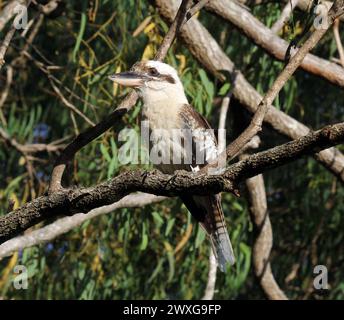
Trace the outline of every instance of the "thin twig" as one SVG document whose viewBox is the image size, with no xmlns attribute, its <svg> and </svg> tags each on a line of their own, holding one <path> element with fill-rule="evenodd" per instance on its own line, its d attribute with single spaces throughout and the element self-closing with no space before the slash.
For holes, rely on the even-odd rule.
<svg viewBox="0 0 344 320">
<path fill-rule="evenodd" d="M 257 110 L 252 119 L 250 124 L 226 149 L 227 160 L 229 161 L 234 158 L 247 143 L 262 129 L 262 125 L 265 115 L 280 91 L 302 62 L 309 51 L 312 50 L 324 35 L 333 22 L 335 16 L 337 18 L 338 12 L 333 10 L 336 8 L 341 11 L 341 7 L 338 8 L 338 1 L 336 1 L 331 8 L 328 15 L 328 25 L 315 30 L 300 49 L 294 55 L 276 79 L 262 100 L 258 105 Z M 217 160 L 201 169 L 204 172 L 214 165 L 217 166 L 218 162 Z M 218 157 L 221 158 L 222 154 Z"/>
<path fill-rule="evenodd" d="M 60 99 L 63 104 L 86 121 L 89 124 L 93 127 L 95 126 L 95 123 L 91 120 L 77 108 L 69 101 L 67 99 L 56 85 L 52 79 L 48 76 L 51 85 L 56 94 Z"/>
<path fill-rule="evenodd" d="M 202 9 L 210 0 L 201 0 L 199 1 L 191 7 L 186 17 L 188 19 L 189 19 Z"/>
<path fill-rule="evenodd" d="M 263 98 L 247 80 L 241 72 L 237 70 L 236 66 L 221 48 L 216 40 L 212 37 L 204 26 L 198 20 L 194 19 L 181 31 L 182 39 L 190 51 L 197 60 L 216 77 L 220 70 L 226 70 L 231 74 L 236 73 L 236 79 L 233 88 L 233 93 L 237 101 L 239 101 L 243 108 L 247 109 L 251 113 L 256 113 L 257 101 L 261 101 Z M 272 127 L 277 132 L 290 139 L 297 139 L 307 134 L 310 130 L 307 126 L 290 116 L 279 110 L 272 105 L 263 120 Z M 334 175 L 344 183 L 344 155 L 336 148 L 330 148 L 321 152 L 314 158 Z M 175 8 L 171 2 L 166 0 L 155 0 L 161 14 L 166 19 L 171 20 L 174 15 Z"/>
<path fill-rule="evenodd" d="M 14 26 L 13 25 L 7 33 L 4 40 L 0 47 L 0 71 L 5 63 L 5 62 L 4 58 L 9 45 L 14 35 L 16 30 Z"/>
<path fill-rule="evenodd" d="M 292 12 L 298 4 L 299 0 L 288 0 L 288 2 L 283 9 L 279 18 L 273 25 L 270 30 L 276 34 L 278 34 L 281 29 L 282 29 L 286 22 L 289 18 Z"/>
<path fill-rule="evenodd" d="M 162 201 L 166 198 L 147 194 L 139 193 L 137 194 L 128 195 L 119 201 L 107 206 L 100 207 L 92 210 L 86 214 L 82 213 L 79 213 L 69 217 L 64 217 L 59 219 L 48 225 L 24 235 L 12 239 L 0 245 L 0 260 L 4 257 L 9 255 L 15 251 L 47 242 L 53 240 L 57 237 L 79 226 L 86 221 L 101 215 L 110 213 L 121 208 L 129 208 L 140 207 Z"/>
<path fill-rule="evenodd" d="M 339 30 L 340 19 L 336 19 L 333 26 L 333 30 L 336 43 L 340 59 L 340 62 L 343 67 L 344 67 L 344 50 L 340 35 Z"/>
<path fill-rule="evenodd" d="M 7 22 L 11 20 L 15 14 L 15 10 L 16 6 L 20 5 L 24 5 L 26 1 L 24 0 L 11 0 L 0 12 L 0 32 L 1 32 L 7 23 Z"/>
<path fill-rule="evenodd" d="M 44 144 L 40 143 L 34 144 L 24 144 L 26 145 L 21 144 L 15 139 L 8 134 L 4 129 L 0 127 L 0 136 L 3 140 L 14 148 L 25 156 L 28 156 L 28 154 L 32 154 L 45 151 L 48 152 L 55 152 L 59 151 L 65 147 L 65 145 L 60 143 L 59 141 L 56 141 L 49 144 Z"/>
<path fill-rule="evenodd" d="M 226 124 L 225 126 L 228 111 L 231 98 L 232 92 L 231 90 L 231 93 L 223 98 L 221 106 L 220 113 L 218 129 L 220 129 L 222 130 L 226 128 Z"/>
<path fill-rule="evenodd" d="M 103 133 L 120 122 L 121 117 L 133 107 L 137 101 L 138 97 L 135 91 L 132 91 L 111 114 L 107 116 L 107 118 L 99 123 L 94 127 L 89 129 L 82 133 L 65 149 L 57 160 L 52 173 L 49 188 L 49 193 L 54 193 L 62 188 L 62 177 L 67 164 L 79 150 Z M 162 61 L 166 55 L 179 30 L 186 21 L 185 18 L 190 7 L 191 0 L 183 0 L 171 25 L 169 30 L 164 39 L 155 57 L 156 60 Z M 197 7 L 199 11 L 202 7 Z"/>
<path fill-rule="evenodd" d="M 51 195 L 39 197 L 8 214 L 0 218 L 0 244 L 10 239 L 37 223 L 61 214 L 70 214 L 89 211 L 100 206 L 112 204 L 130 193 L 139 191 L 164 196 L 176 196 L 188 194 L 196 195 L 215 194 L 222 192 L 235 192 L 237 184 L 246 179 L 255 176 L 272 168 L 294 161 L 302 156 L 309 155 L 336 144 L 344 142 L 344 123 L 334 124 L 296 140 L 279 146 L 266 151 L 257 153 L 228 167 L 221 175 L 211 175 L 180 171 L 172 175 L 164 174 L 157 170 L 148 172 L 143 170 L 128 171 L 120 174 L 114 178 L 90 188 L 81 188 L 63 189 Z"/>
<path fill-rule="evenodd" d="M 219 123 L 218 127 L 219 131 L 218 144 L 218 149 L 222 152 L 226 146 L 225 142 L 226 138 L 225 132 L 226 124 L 226 120 L 228 112 L 231 97 L 232 93 L 232 89 L 229 94 L 223 98 L 220 111 Z M 214 254 L 212 249 L 210 247 L 209 264 L 208 279 L 206 288 L 202 300 L 212 300 L 214 296 L 216 280 L 217 272 L 217 261 Z"/>
<path fill-rule="evenodd" d="M 2 109 L 7 99 L 11 85 L 12 85 L 13 77 L 13 69 L 11 65 L 8 65 L 7 67 L 6 78 L 6 84 L 0 98 L 0 119 L 2 123 L 3 126 L 7 126 L 7 122 L 3 112 Z"/>
<path fill-rule="evenodd" d="M 212 249 L 210 249 L 209 261 L 209 265 L 208 278 L 207 285 L 202 300 L 213 300 L 214 295 L 215 291 L 216 278 L 217 274 L 217 261 L 214 254 Z"/>
<path fill-rule="evenodd" d="M 161 61 L 166 57 L 167 53 L 173 42 L 175 38 L 177 33 L 182 26 L 183 24 L 186 20 L 187 13 L 189 8 L 190 8 L 192 1 L 188 0 L 183 0 L 179 8 L 175 18 L 173 22 L 170 27 L 168 32 L 164 38 L 162 43 L 157 52 L 154 58 L 156 60 Z"/>
<path fill-rule="evenodd" d="M 10 28 L 5 37 L 0 47 L 0 71 L 5 63 L 5 59 L 4 58 L 9 45 L 16 31 L 16 26 L 15 28 L 14 23 Z M 31 2 L 31 0 L 28 0 L 25 5 L 26 5 L 27 9 L 30 6 Z M 14 8 L 20 3 L 18 3 L 10 10 L 12 10 L 11 14 L 11 18 L 14 16 L 13 12 Z"/>
</svg>

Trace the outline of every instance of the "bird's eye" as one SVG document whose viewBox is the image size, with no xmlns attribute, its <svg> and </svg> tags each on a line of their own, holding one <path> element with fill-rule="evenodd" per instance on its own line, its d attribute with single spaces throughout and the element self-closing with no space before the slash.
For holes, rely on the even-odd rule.
<svg viewBox="0 0 344 320">
<path fill-rule="evenodd" d="M 159 74 L 159 73 L 156 68 L 150 68 L 148 72 L 149 72 L 149 75 L 154 76 L 158 76 Z"/>
</svg>

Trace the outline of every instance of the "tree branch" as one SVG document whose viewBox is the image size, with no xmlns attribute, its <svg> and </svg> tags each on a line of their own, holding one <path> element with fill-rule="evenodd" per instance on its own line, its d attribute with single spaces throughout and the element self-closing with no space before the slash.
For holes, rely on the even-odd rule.
<svg viewBox="0 0 344 320">
<path fill-rule="evenodd" d="M 341 64 L 344 69 L 344 50 L 343 45 L 341 41 L 339 30 L 339 26 L 340 20 L 338 19 L 336 19 L 333 26 L 333 30 L 336 43 L 338 52 L 339 53 L 340 61 Z"/>
<path fill-rule="evenodd" d="M 2 109 L 7 99 L 11 85 L 12 85 L 13 77 L 13 70 L 12 66 L 9 65 L 7 68 L 6 77 L 6 84 L 4 88 L 0 97 L 0 121 L 1 121 L 3 126 L 7 125 L 7 122 L 3 112 Z"/>
<path fill-rule="evenodd" d="M 299 1 L 300 0 L 288 0 L 288 1 L 281 13 L 280 17 L 279 18 L 273 25 L 270 30 L 276 34 L 280 33 L 279 32 L 283 27 L 289 18 L 292 13 L 292 12 L 297 5 Z"/>
<path fill-rule="evenodd" d="M 39 143 L 27 144 L 21 144 L 15 139 L 9 136 L 9 135 L 5 130 L 0 127 L 0 138 L 1 138 L 7 143 L 13 147 L 21 153 L 25 155 L 36 153 L 44 151 L 49 152 L 56 152 L 64 148 L 65 144 L 60 144 L 61 141 L 55 141 L 48 144 Z"/>
<path fill-rule="evenodd" d="M 253 117 L 249 126 L 245 131 L 228 146 L 226 152 L 229 160 L 236 156 L 241 149 L 245 145 L 261 130 L 264 117 L 270 107 L 282 88 L 294 73 L 301 63 L 309 51 L 311 51 L 327 31 L 329 27 L 328 25 L 327 28 L 315 30 L 300 49 L 296 53 L 291 59 L 276 79 L 271 87 L 257 107 L 257 110 Z M 330 10 L 329 15 L 331 23 L 333 23 L 332 17 L 335 13 Z"/>
<path fill-rule="evenodd" d="M 286 51 L 289 45 L 289 43 L 279 37 L 272 31 L 262 23 L 249 12 L 233 1 L 227 0 L 218 0 L 210 2 L 210 3 L 205 7 L 228 21 L 238 28 L 242 33 L 248 37 L 274 57 L 279 60 L 284 61 Z M 310 73 L 321 77 L 341 87 L 344 87 L 344 70 L 336 64 L 308 53 L 300 66 L 301 68 Z"/>
<path fill-rule="evenodd" d="M 208 279 L 206 287 L 202 300 L 213 300 L 214 295 L 215 291 L 215 287 L 217 274 L 217 261 L 214 254 L 212 249 L 210 248 L 209 260 L 209 264 Z"/>
<path fill-rule="evenodd" d="M 4 58 L 9 45 L 14 35 L 16 30 L 14 26 L 13 25 L 7 33 L 0 47 L 0 71 L 5 63 L 5 62 Z"/>
<path fill-rule="evenodd" d="M 286 300 L 288 299 L 284 293 L 279 287 L 275 279 L 271 269 L 270 258 L 270 254 L 272 246 L 272 229 L 267 207 L 266 195 L 263 176 L 261 174 L 246 180 L 246 185 L 249 192 L 250 201 L 251 205 L 250 209 L 251 215 L 251 219 L 255 227 L 257 233 L 253 247 L 253 265 L 255 274 L 262 288 L 269 299 L 274 300 Z"/>
<path fill-rule="evenodd" d="M 235 75 L 235 81 L 233 85 L 233 93 L 235 98 L 251 113 L 255 113 L 257 109 L 257 102 L 262 100 L 263 98 L 250 84 L 236 67 L 227 55 L 223 51 L 217 42 L 201 24 L 198 20 L 191 20 L 181 31 L 181 36 L 190 51 L 196 58 L 203 65 L 216 77 L 219 75 L 219 71 L 225 70 Z M 271 126 L 278 132 L 291 139 L 297 139 L 307 134 L 310 130 L 308 127 L 281 111 L 271 106 L 265 116 L 264 121 Z M 343 182 L 344 182 L 344 155 L 336 149 L 332 148 L 322 151 L 315 158 Z M 155 0 L 161 14 L 168 20 L 172 18 L 175 11 L 175 6 L 172 2 L 164 0 Z"/>
<path fill-rule="evenodd" d="M 281 289 L 279 287 L 272 272 L 270 262 L 270 255 L 273 241 L 272 228 L 269 216 L 268 211 L 265 187 L 263 175 L 261 174 L 245 180 L 249 195 L 251 219 L 256 231 L 255 241 L 253 247 L 253 255 L 252 257 L 255 274 L 263 290 L 269 299 L 276 300 L 286 300 L 288 299 Z M 249 156 L 245 154 L 240 156 L 240 159 L 244 159 Z"/>
<path fill-rule="evenodd" d="M 130 208 L 141 207 L 161 201 L 167 198 L 152 195 L 150 194 L 138 193 L 136 194 L 128 195 L 119 201 L 107 206 L 100 207 L 92 210 L 86 214 L 79 213 L 69 217 L 63 217 L 48 225 L 24 235 L 11 239 L 0 245 L 0 260 L 15 251 L 51 241 L 57 237 L 79 226 L 86 221 L 104 214 L 106 214 L 122 208 Z"/>
<path fill-rule="evenodd" d="M 113 126 L 116 126 L 120 121 L 121 117 L 133 107 L 137 101 L 138 97 L 135 91 L 132 91 L 121 103 L 115 110 L 102 121 L 92 128 L 89 129 L 82 133 L 69 145 L 65 149 L 57 160 L 52 173 L 49 189 L 50 194 L 62 189 L 62 177 L 67 163 L 72 160 L 74 156 L 79 150 L 106 131 Z M 192 0 L 183 0 L 171 25 L 169 30 L 164 39 L 155 57 L 155 60 L 162 61 L 165 57 L 180 28 L 191 18 L 191 15 L 187 16 L 188 11 Z M 207 1 L 202 1 L 202 5 L 197 5 L 197 10 L 199 10 L 205 5 Z M 196 10 L 192 10 L 192 14 L 196 14 Z"/>
<path fill-rule="evenodd" d="M 70 214 L 89 211 L 98 207 L 114 203 L 130 193 L 138 191 L 165 196 L 177 196 L 181 194 L 204 194 L 224 192 L 235 192 L 237 184 L 245 179 L 252 177 L 267 170 L 295 160 L 303 156 L 308 155 L 344 141 L 344 122 L 334 125 L 330 125 L 299 139 L 251 156 L 228 167 L 224 173 L 219 175 L 208 175 L 182 171 L 172 175 L 163 174 L 157 170 L 148 172 L 141 170 L 125 172 L 110 180 L 90 188 L 70 189 L 65 189 L 50 195 L 40 197 L 30 202 L 0 218 L 0 243 L 12 238 L 28 228 L 48 218 L 52 218 L 62 214 Z"/>
<path fill-rule="evenodd" d="M 7 23 L 9 21 L 12 19 L 15 13 L 14 10 L 16 6 L 21 5 L 23 5 L 27 2 L 24 0 L 12 0 L 6 5 L 0 13 L 0 32 L 1 32 Z"/>
</svg>

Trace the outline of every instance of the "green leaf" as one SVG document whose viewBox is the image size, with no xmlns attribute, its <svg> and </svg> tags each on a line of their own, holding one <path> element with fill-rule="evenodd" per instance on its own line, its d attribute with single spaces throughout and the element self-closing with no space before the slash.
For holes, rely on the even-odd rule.
<svg viewBox="0 0 344 320">
<path fill-rule="evenodd" d="M 221 96 L 225 96 L 228 92 L 230 88 L 230 84 L 229 83 L 225 83 L 220 89 L 218 94 Z"/>
<path fill-rule="evenodd" d="M 201 80 L 202 83 L 207 93 L 209 99 L 213 99 L 212 98 L 214 95 L 214 86 L 212 82 L 210 82 L 207 76 L 205 71 L 203 69 L 199 69 L 198 72 L 200 76 Z"/>
<path fill-rule="evenodd" d="M 142 239 L 140 247 L 141 252 L 142 251 L 146 249 L 148 244 L 148 237 L 146 231 L 146 225 L 144 222 L 142 225 Z"/>
<path fill-rule="evenodd" d="M 102 144 L 100 146 L 100 150 L 105 159 L 109 162 L 111 162 L 111 160 L 112 160 L 110 155 L 106 147 Z"/>
<path fill-rule="evenodd" d="M 152 213 L 153 219 L 155 220 L 155 224 L 156 223 L 158 228 L 160 228 L 164 222 L 164 221 L 158 212 L 154 211 Z"/>
<path fill-rule="evenodd" d="M 161 258 L 158 263 L 152 274 L 148 280 L 148 283 L 151 283 L 154 278 L 156 278 L 156 277 L 162 268 L 162 266 L 165 260 L 165 258 Z"/>
<path fill-rule="evenodd" d="M 198 227 L 195 243 L 195 247 L 197 248 L 202 244 L 205 239 L 206 235 L 203 229 L 198 225 Z"/>
<path fill-rule="evenodd" d="M 84 10 L 81 15 L 81 19 L 79 31 L 73 53 L 72 59 L 75 64 L 76 61 L 76 56 L 79 50 L 83 37 L 85 31 L 87 18 L 86 15 L 86 9 L 84 4 L 84 9 Z M 83 3 L 85 4 L 86 2 Z"/>
<path fill-rule="evenodd" d="M 238 201 L 234 201 L 232 204 L 235 209 L 239 211 L 243 211 L 243 207 L 241 205 Z"/>
<path fill-rule="evenodd" d="M 175 222 L 175 218 L 173 218 L 169 220 L 167 224 L 165 232 L 165 236 L 168 236 L 170 232 L 171 231 L 173 226 Z"/>
</svg>

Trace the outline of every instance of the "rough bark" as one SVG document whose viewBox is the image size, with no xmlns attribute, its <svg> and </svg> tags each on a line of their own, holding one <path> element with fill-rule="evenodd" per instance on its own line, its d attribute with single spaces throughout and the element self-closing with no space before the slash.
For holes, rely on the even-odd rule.
<svg viewBox="0 0 344 320">
<path fill-rule="evenodd" d="M 288 299 L 277 283 L 272 272 L 270 261 L 270 257 L 273 241 L 272 228 L 267 209 L 267 203 L 263 175 L 258 175 L 246 180 L 246 185 L 249 192 L 251 219 L 255 227 L 256 235 L 253 247 L 253 255 L 252 255 L 254 271 L 259 282 L 268 299 L 275 300 L 286 300 Z"/>
<path fill-rule="evenodd" d="M 252 86 L 246 79 L 242 73 L 238 71 L 231 59 L 225 54 L 217 42 L 203 26 L 200 22 L 195 19 L 191 19 L 186 26 L 183 27 L 180 34 L 187 47 L 197 60 L 216 76 L 219 75 L 220 70 L 225 70 L 235 75 L 235 79 L 233 91 L 234 96 L 246 109 L 252 113 L 256 112 L 257 106 L 262 99 L 262 97 Z M 307 134 L 310 130 L 307 126 L 272 106 L 265 115 L 264 122 L 270 125 L 278 132 L 291 139 L 297 139 Z M 316 159 L 330 171 L 344 182 L 344 155 L 335 148 L 331 148 L 323 151 L 316 155 Z M 154 0 L 162 16 L 169 20 L 172 18 L 176 10 L 176 3 L 172 1 L 160 0 Z"/>
<path fill-rule="evenodd" d="M 295 160 L 305 155 L 313 153 L 344 141 L 344 122 L 334 125 L 328 126 L 299 139 L 253 155 L 228 167 L 224 173 L 217 175 L 198 174 L 182 171 L 172 175 L 166 175 L 157 170 L 148 172 L 141 170 L 125 172 L 112 179 L 91 188 L 67 189 L 45 196 L 40 197 L 27 204 L 0 218 L 0 244 L 39 222 L 49 218 L 56 217 L 61 214 L 85 213 L 95 208 L 114 203 L 130 193 L 138 191 L 165 196 L 177 196 L 181 194 L 204 194 L 224 192 L 232 192 L 237 193 L 236 185 L 245 179 L 252 177 L 265 171 Z"/>
<path fill-rule="evenodd" d="M 250 38 L 253 42 L 262 48 L 268 53 L 279 60 L 284 61 L 286 52 L 289 45 L 289 43 L 279 37 L 270 29 L 262 23 L 248 11 L 233 1 L 227 0 L 216 0 L 211 2 L 207 6 L 208 9 L 230 22 L 236 27 L 245 35 Z M 324 78 L 332 83 L 344 88 L 344 69 L 340 66 L 334 63 L 311 54 L 307 54 L 300 66 L 301 68 L 310 73 Z"/>
</svg>

